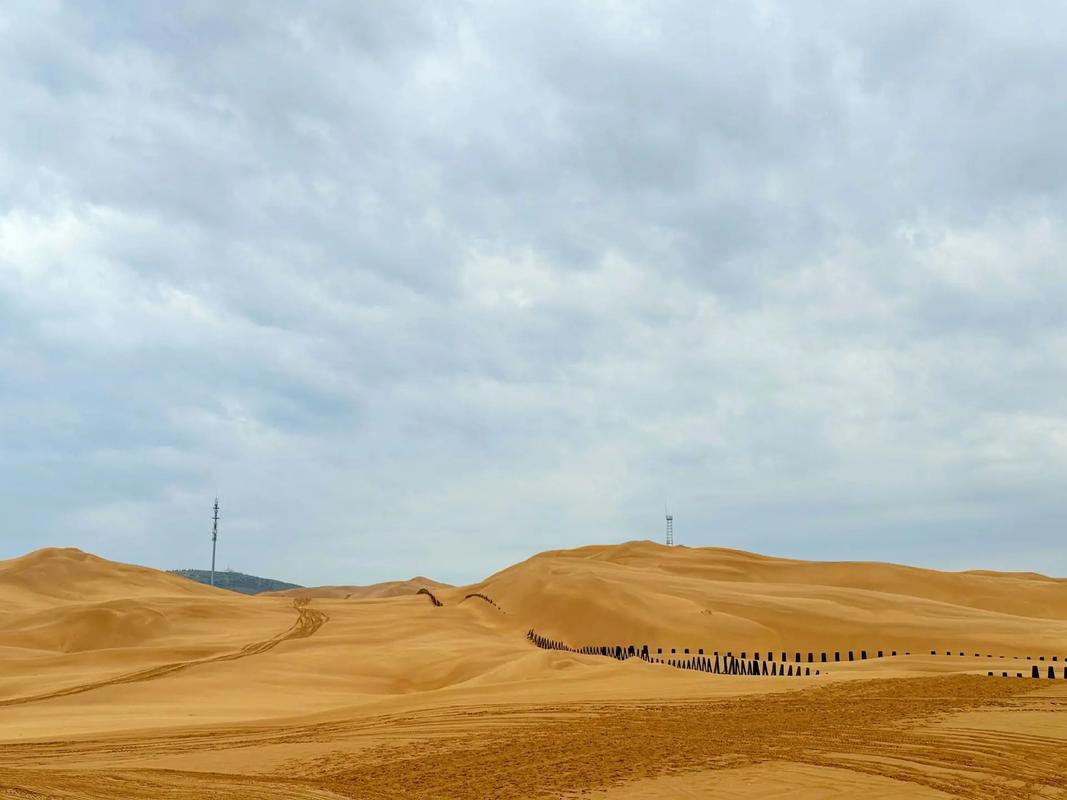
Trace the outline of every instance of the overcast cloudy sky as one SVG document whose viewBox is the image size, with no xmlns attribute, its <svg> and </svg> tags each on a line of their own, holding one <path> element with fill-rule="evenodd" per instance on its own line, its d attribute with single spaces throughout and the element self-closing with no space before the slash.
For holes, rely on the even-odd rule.
<svg viewBox="0 0 1067 800">
<path fill-rule="evenodd" d="M 733 3 L 585 2 L 25 2 L 0 8 L 0 558 L 55 544 L 164 568 L 208 566 L 211 500 L 221 495 L 220 566 L 305 583 L 368 582 L 420 573 L 465 583 L 543 549 L 662 536 L 664 499 L 676 515 L 676 540 L 809 558 L 893 560 L 954 569 L 985 567 L 1067 574 L 1067 18 L 1062 2 Z"/>
</svg>

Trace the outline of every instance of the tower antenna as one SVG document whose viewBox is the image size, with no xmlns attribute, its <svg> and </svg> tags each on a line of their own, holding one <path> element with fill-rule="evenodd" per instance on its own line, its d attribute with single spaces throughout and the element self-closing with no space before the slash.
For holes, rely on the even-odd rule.
<svg viewBox="0 0 1067 800">
<path fill-rule="evenodd" d="M 669 513 L 666 502 L 665 505 L 666 533 L 666 546 L 673 546 L 674 542 L 673 535 L 673 515 Z"/>
<path fill-rule="evenodd" d="M 216 496 L 214 504 L 213 526 L 212 537 L 212 553 L 211 568 L 210 585 L 215 587 L 215 572 L 216 550 L 216 546 L 218 531 L 219 508 L 218 497 Z"/>
</svg>

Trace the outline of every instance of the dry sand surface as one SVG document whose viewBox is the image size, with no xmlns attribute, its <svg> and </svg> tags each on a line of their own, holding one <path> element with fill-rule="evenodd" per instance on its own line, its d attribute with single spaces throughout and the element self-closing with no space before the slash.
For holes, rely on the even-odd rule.
<svg viewBox="0 0 1067 800">
<path fill-rule="evenodd" d="M 25 798 L 605 798 L 966 798 L 1067 797 L 1067 581 L 1032 574 L 946 573 L 883 564 L 797 562 L 714 548 L 693 549 L 636 542 L 541 554 L 472 586 L 450 587 L 424 579 L 367 587 L 331 587 L 247 598 L 150 569 L 109 562 L 76 550 L 48 549 L 0 563 L 0 797 Z M 648 645 L 651 659 L 683 660 L 745 654 L 746 664 L 801 667 L 819 676 L 726 675 L 538 647 L 526 637 L 529 630 L 572 647 Z"/>
<path fill-rule="evenodd" d="M 453 588 L 448 584 L 419 576 L 406 580 L 389 581 L 363 586 L 334 586 L 304 587 L 263 593 L 263 595 L 286 596 L 295 598 L 322 599 L 366 599 L 392 597 L 415 594 L 422 587 L 433 591 L 446 588 Z"/>
</svg>

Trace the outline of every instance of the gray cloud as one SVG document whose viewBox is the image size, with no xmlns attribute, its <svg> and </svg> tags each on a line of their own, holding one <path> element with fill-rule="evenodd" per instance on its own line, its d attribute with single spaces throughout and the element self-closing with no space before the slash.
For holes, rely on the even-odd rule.
<svg viewBox="0 0 1067 800">
<path fill-rule="evenodd" d="M 1039 2 L 1022 11 L 971 3 L 824 6 L 684 3 L 382 5 L 183 4 L 164 13 L 138 4 L 13 4 L 0 11 L 0 463 L 7 555 L 58 542 L 164 567 L 202 564 L 212 493 L 223 495 L 223 562 L 300 582 L 371 581 L 419 572 L 468 581 L 541 548 L 659 535 L 664 497 L 675 507 L 679 540 L 808 557 L 893 559 L 946 567 L 997 566 L 1067 573 L 1061 539 L 1067 466 L 1067 290 L 1061 260 L 1067 238 L 1067 52 L 1061 8 Z"/>
</svg>

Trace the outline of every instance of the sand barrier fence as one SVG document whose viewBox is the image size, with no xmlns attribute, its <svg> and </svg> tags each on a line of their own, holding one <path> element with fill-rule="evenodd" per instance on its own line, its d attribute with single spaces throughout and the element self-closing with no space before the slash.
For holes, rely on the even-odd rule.
<svg viewBox="0 0 1067 800">
<path fill-rule="evenodd" d="M 429 589 L 425 588 L 421 588 L 415 593 L 418 595 L 424 595 L 428 596 L 432 603 L 436 607 L 440 607 L 444 605 Z"/>
<path fill-rule="evenodd" d="M 545 637 L 530 628 L 526 638 L 539 648 L 588 655 L 602 656 L 622 660 L 637 658 L 649 663 L 662 664 L 675 668 L 699 671 L 711 674 L 755 676 L 805 676 L 820 675 L 822 670 L 805 665 L 774 661 L 773 654 L 766 654 L 772 658 L 760 659 L 759 653 L 753 652 L 750 659 L 747 651 L 737 654 L 731 652 L 705 654 L 702 647 L 692 654 L 689 648 L 683 648 L 684 654 L 679 654 L 672 648 L 673 657 L 663 657 L 662 647 L 653 656 L 648 645 L 607 645 L 572 647 L 561 641 Z"/>
<path fill-rule="evenodd" d="M 704 648 L 670 648 L 666 654 L 663 648 L 656 648 L 654 654 L 648 645 L 611 645 L 571 646 L 562 641 L 550 638 L 530 629 L 527 633 L 527 640 L 542 649 L 613 658 L 617 660 L 636 658 L 650 663 L 723 675 L 772 676 L 809 676 L 822 674 L 822 670 L 809 665 L 873 660 L 898 657 L 898 650 L 792 651 L 792 660 L 788 651 L 762 651 L 753 651 L 727 652 L 712 651 L 706 655 Z M 1058 656 L 1049 656 L 1045 671 L 1036 663 L 1032 664 L 1029 677 L 1054 679 L 1058 677 L 1057 668 Z M 995 657 L 1045 662 L 1046 656 L 1000 656 Z M 962 651 L 944 651 L 947 657 L 956 652 L 963 658 L 967 654 Z M 1067 680 L 1067 657 L 1064 657 L 1063 679 Z M 987 676 L 995 676 L 995 671 L 987 671 Z M 1001 671 L 1004 677 L 1010 676 L 1008 671 Z M 939 652 L 931 649 L 930 654 L 936 656 Z M 975 653 L 973 658 L 983 658 L 981 654 Z M 993 654 L 986 654 L 985 658 L 994 659 Z M 1017 672 L 1017 677 L 1023 677 L 1025 672 Z M 911 651 L 905 651 L 904 656 L 911 656 Z"/>
</svg>

